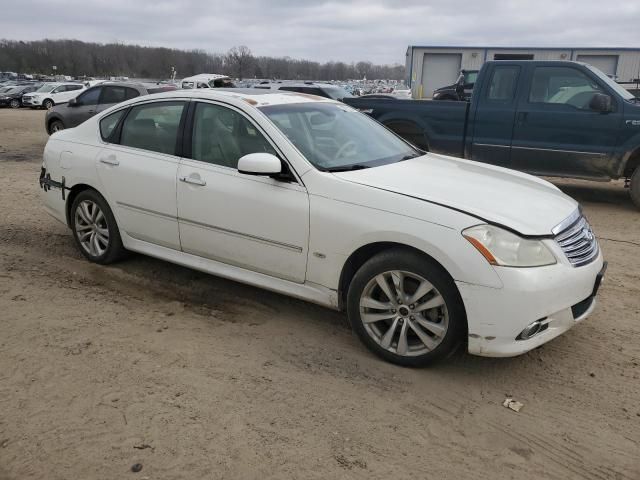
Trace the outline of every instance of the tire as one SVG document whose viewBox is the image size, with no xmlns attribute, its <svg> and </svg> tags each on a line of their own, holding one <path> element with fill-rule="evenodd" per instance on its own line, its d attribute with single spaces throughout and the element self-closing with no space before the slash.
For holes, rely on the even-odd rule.
<svg viewBox="0 0 640 480">
<path fill-rule="evenodd" d="M 48 132 L 50 135 L 58 131 L 66 129 L 62 121 L 57 119 L 50 122 Z"/>
<path fill-rule="evenodd" d="M 124 257 L 125 252 L 115 218 L 105 199 L 96 190 L 84 190 L 77 195 L 72 204 L 69 217 L 74 238 L 77 246 L 81 252 L 89 261 L 100 264 L 109 264 L 117 261 Z"/>
<path fill-rule="evenodd" d="M 10 103 L 10 107 L 14 109 L 20 108 L 21 104 L 20 100 L 16 99 L 12 99 Z"/>
<path fill-rule="evenodd" d="M 43 101 L 42 105 L 45 109 L 50 110 L 55 104 L 52 99 L 47 99 Z"/>
<path fill-rule="evenodd" d="M 636 207 L 640 209 L 640 167 L 637 167 L 631 178 L 630 185 L 630 190 L 629 188 L 631 198 Z"/>
<path fill-rule="evenodd" d="M 349 287 L 347 297 L 347 310 L 350 323 L 364 345 L 377 355 L 388 361 L 402 366 L 417 367 L 424 366 L 448 356 L 457 349 L 467 332 L 466 316 L 462 300 L 453 280 L 439 264 L 423 255 L 407 249 L 393 249 L 381 253 L 368 260 L 356 273 Z M 398 294 L 396 281 L 402 285 L 402 299 L 390 299 L 379 282 L 382 277 L 386 283 L 388 292 L 393 296 Z M 401 341 L 404 332 L 406 341 Z"/>
</svg>

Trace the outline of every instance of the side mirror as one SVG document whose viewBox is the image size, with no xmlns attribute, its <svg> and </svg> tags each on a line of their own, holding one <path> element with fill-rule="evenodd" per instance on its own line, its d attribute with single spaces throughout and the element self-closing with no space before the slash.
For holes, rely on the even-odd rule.
<svg viewBox="0 0 640 480">
<path fill-rule="evenodd" d="M 73 107 L 80 106 L 81 105 L 76 98 L 73 98 L 68 101 L 68 105 L 69 107 Z"/>
<path fill-rule="evenodd" d="M 605 113 L 612 111 L 612 98 L 608 95 L 600 93 L 595 93 L 592 98 L 589 104 L 589 108 L 594 111 Z"/>
<path fill-rule="evenodd" d="M 254 153 L 243 156 L 239 159 L 237 168 L 240 174 L 267 176 L 280 174 L 282 171 L 282 167 L 281 160 L 272 154 L 266 153 Z"/>
</svg>

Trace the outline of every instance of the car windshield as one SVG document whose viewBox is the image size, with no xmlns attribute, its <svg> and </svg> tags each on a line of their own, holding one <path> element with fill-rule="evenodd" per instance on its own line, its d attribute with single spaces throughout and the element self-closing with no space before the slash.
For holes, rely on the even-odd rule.
<svg viewBox="0 0 640 480">
<path fill-rule="evenodd" d="M 352 98 L 353 96 L 348 91 L 341 87 L 331 86 L 333 87 L 323 87 L 323 89 L 326 93 L 331 99 L 340 101 L 345 98 Z"/>
<path fill-rule="evenodd" d="M 587 67 L 612 89 L 625 100 L 631 100 L 635 98 L 633 94 L 624 88 L 609 77 L 600 70 L 588 64 Z"/>
<path fill-rule="evenodd" d="M 334 103 L 311 102 L 305 103 L 266 106 L 259 108 L 284 134 L 315 167 L 321 170 L 346 170 L 373 167 L 396 162 L 420 156 L 422 153 L 405 142 L 381 125 L 367 116 L 347 106 Z"/>
<path fill-rule="evenodd" d="M 42 86 L 35 92 L 49 92 L 55 88 L 55 85 L 50 84 L 46 84 Z"/>
</svg>

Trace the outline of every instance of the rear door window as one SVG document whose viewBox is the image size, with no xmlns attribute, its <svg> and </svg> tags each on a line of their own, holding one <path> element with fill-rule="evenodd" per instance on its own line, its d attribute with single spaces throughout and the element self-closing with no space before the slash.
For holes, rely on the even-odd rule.
<svg viewBox="0 0 640 480">
<path fill-rule="evenodd" d="M 165 154 L 175 155 L 180 121 L 184 107 L 184 102 L 155 102 L 132 107 L 123 123 L 120 144 L 122 145 Z"/>
<path fill-rule="evenodd" d="M 103 92 L 100 101 L 101 104 L 116 104 L 125 101 L 127 98 L 127 88 L 122 86 L 103 86 Z"/>
<path fill-rule="evenodd" d="M 520 67 L 512 65 L 508 66 L 496 66 L 492 73 L 486 96 L 487 100 L 501 102 L 510 102 L 514 98 Z"/>
</svg>

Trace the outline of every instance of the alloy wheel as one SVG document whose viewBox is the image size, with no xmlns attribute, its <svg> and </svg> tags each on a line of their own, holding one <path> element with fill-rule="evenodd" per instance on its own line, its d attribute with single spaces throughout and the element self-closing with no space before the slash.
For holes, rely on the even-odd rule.
<svg viewBox="0 0 640 480">
<path fill-rule="evenodd" d="M 397 355 L 404 356 L 419 356 L 434 350 L 443 340 L 447 332 L 449 324 L 449 313 L 444 299 L 438 290 L 426 279 L 415 273 L 398 270 L 394 270 L 378 274 L 367 283 L 360 296 L 360 318 L 368 335 L 381 347 Z"/>
<path fill-rule="evenodd" d="M 11 108 L 19 108 L 20 106 L 20 101 L 16 99 L 12 99 L 10 103 Z"/>
<path fill-rule="evenodd" d="M 102 256 L 106 251 L 109 246 L 109 231 L 105 215 L 96 203 L 90 200 L 84 200 L 79 203 L 75 213 L 75 229 L 78 240 L 85 251 L 94 257 Z"/>
</svg>

